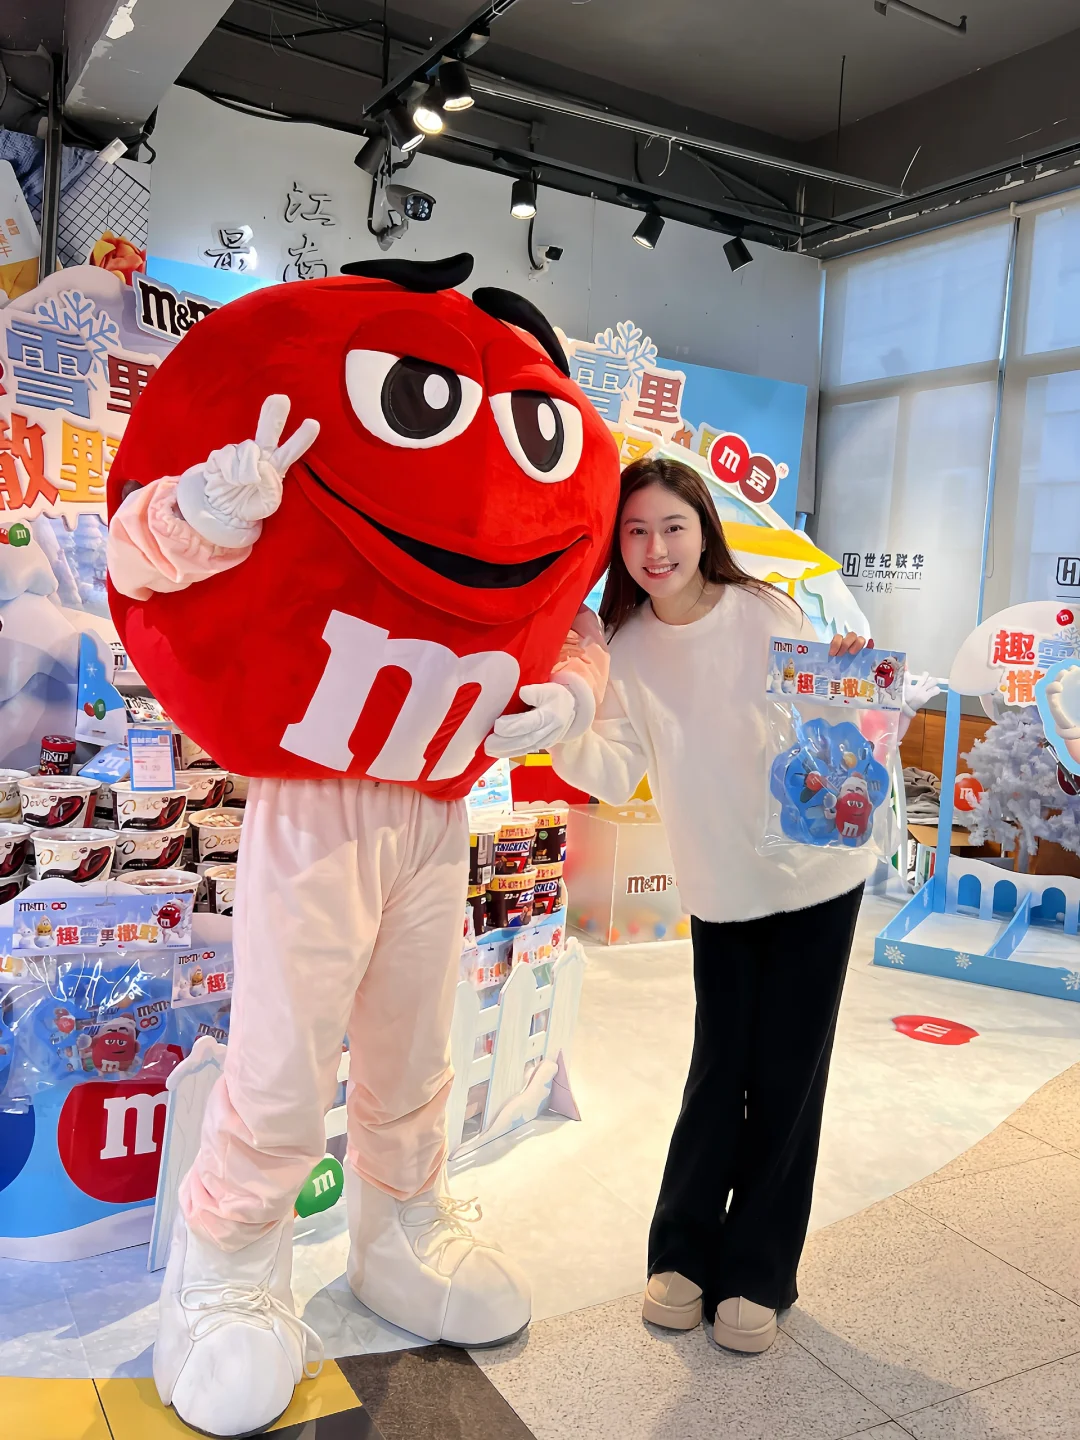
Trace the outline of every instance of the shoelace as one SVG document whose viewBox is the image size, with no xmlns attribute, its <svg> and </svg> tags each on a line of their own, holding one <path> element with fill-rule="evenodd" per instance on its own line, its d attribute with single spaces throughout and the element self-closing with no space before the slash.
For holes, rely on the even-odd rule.
<svg viewBox="0 0 1080 1440">
<path fill-rule="evenodd" d="M 189 1331 L 193 1340 L 198 1340 L 222 1325 L 237 1322 L 250 1324 L 263 1329 L 272 1329 L 275 1317 L 284 1322 L 300 1342 L 303 1359 L 303 1371 L 306 1378 L 314 1378 L 320 1373 L 323 1362 L 323 1344 L 316 1331 L 269 1291 L 266 1285 L 224 1286 L 216 1282 L 196 1282 L 183 1287 L 180 1293 L 180 1304 L 189 1317 Z M 203 1301 L 193 1298 L 204 1292 L 209 1297 Z"/>
<path fill-rule="evenodd" d="M 404 1229 L 418 1232 L 411 1239 L 412 1249 L 419 1255 L 419 1246 L 426 1239 L 434 1240 L 425 1262 L 437 1269 L 446 1247 L 460 1239 L 469 1240 L 473 1245 L 482 1244 L 473 1234 L 470 1226 L 482 1218 L 482 1209 L 476 1199 L 457 1200 L 448 1195 L 440 1195 L 432 1199 L 413 1201 L 403 1206 L 400 1212 L 400 1221 Z M 444 1233 L 435 1237 L 441 1229 Z"/>
</svg>

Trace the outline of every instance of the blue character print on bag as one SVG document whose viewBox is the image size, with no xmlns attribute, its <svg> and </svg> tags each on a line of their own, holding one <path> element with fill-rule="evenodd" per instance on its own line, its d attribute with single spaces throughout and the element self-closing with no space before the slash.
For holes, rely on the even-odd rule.
<svg viewBox="0 0 1080 1440">
<path fill-rule="evenodd" d="M 833 725 L 819 718 L 804 722 L 797 708 L 792 713 L 797 743 L 773 759 L 770 780 L 772 795 L 781 802 L 780 820 L 784 835 L 793 840 L 818 846 L 838 844 L 855 849 L 865 844 L 872 834 L 875 812 L 890 793 L 889 772 L 874 758 L 873 747 L 856 725 L 846 720 Z"/>
</svg>

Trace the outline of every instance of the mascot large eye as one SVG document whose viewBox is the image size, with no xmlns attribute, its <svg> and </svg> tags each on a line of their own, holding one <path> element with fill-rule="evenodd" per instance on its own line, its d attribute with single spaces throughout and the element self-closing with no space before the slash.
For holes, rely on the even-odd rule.
<svg viewBox="0 0 1080 1440">
<path fill-rule="evenodd" d="M 534 479 L 548 483 L 563 481 L 573 473 L 581 457 L 583 441 L 582 416 L 574 405 L 540 391 L 520 390 L 491 396 L 491 404 L 502 438 L 519 466 Z"/>
<path fill-rule="evenodd" d="M 475 381 L 448 368 L 413 357 L 372 350 L 352 350 L 346 356 L 346 390 L 355 413 L 369 432 L 390 444 L 406 448 L 427 448 L 441 445 L 463 433 L 477 413 L 482 396 L 481 386 Z"/>
</svg>

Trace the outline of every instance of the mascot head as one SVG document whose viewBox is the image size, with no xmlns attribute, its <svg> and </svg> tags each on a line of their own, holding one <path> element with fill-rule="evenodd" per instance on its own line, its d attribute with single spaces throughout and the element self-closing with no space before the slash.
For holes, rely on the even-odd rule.
<svg viewBox="0 0 1080 1440">
<path fill-rule="evenodd" d="M 252 438 L 263 401 L 273 393 L 290 397 L 292 425 L 310 415 L 321 425 L 316 443 L 286 473 L 281 507 L 267 520 L 250 556 L 232 570 L 141 603 L 111 593 L 114 619 L 134 663 L 177 723 L 225 768 L 257 776 L 361 776 L 407 784 L 446 799 L 465 793 L 488 763 L 481 746 L 495 718 L 516 703 L 518 685 L 546 680 L 574 614 L 605 564 L 620 483 L 616 446 L 600 417 L 570 377 L 556 333 L 530 302 L 502 290 L 478 289 L 470 299 L 454 288 L 471 273 L 471 256 L 432 263 L 382 260 L 347 266 L 343 277 L 271 287 L 233 302 L 200 321 L 162 365 L 132 415 L 109 476 L 110 516 L 129 490 L 204 462 L 214 448 Z"/>
</svg>

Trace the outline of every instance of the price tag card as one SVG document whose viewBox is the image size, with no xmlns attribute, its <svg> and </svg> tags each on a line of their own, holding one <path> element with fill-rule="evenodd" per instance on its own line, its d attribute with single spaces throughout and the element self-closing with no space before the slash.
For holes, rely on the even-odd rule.
<svg viewBox="0 0 1080 1440">
<path fill-rule="evenodd" d="M 175 789 L 175 769 L 172 734 L 168 729 L 130 728 L 128 732 L 131 767 L 131 790 L 136 791 Z"/>
</svg>

